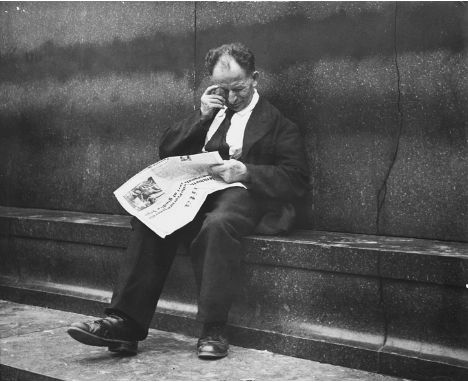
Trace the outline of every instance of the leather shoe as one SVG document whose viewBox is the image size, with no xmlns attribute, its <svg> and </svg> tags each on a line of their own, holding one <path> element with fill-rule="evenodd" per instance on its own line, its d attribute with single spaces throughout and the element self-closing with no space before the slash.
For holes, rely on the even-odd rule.
<svg viewBox="0 0 468 382">
<path fill-rule="evenodd" d="M 67 331 L 70 336 L 76 340 L 84 344 L 94 346 L 107 346 L 109 351 L 115 352 L 121 355 L 133 355 L 137 354 L 138 342 L 132 329 L 125 319 L 115 315 L 110 315 L 103 319 L 87 322 L 79 322 L 71 324 Z"/>
<path fill-rule="evenodd" d="M 202 359 L 216 359 L 225 357 L 228 353 L 229 345 L 228 341 L 224 334 L 225 329 L 224 326 L 215 326 L 204 330 L 202 335 L 197 344 L 197 349 L 198 357 Z"/>
</svg>

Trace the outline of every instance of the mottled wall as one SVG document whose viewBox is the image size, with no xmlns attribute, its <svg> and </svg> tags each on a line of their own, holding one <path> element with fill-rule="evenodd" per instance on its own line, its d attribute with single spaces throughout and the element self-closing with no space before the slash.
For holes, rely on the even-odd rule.
<svg viewBox="0 0 468 382">
<path fill-rule="evenodd" d="M 6 205 L 114 213 L 123 213 L 111 194 L 124 180 L 157 158 L 157 140 L 162 127 L 193 109 L 206 83 L 202 60 L 208 48 L 229 41 L 243 41 L 255 51 L 261 76 L 259 90 L 305 131 L 311 169 L 311 188 L 302 224 L 313 229 L 458 240 L 468 240 L 467 204 L 468 7 L 461 2 L 429 3 L 300 2 L 244 3 L 187 2 L 183 3 L 5 3 L 0 5 L 0 119 L 1 126 L 0 159 L 0 204 Z"/>
<path fill-rule="evenodd" d="M 157 143 L 161 129 L 180 115 L 185 114 L 193 108 L 194 28 L 194 3 L 170 3 L 50 2 L 46 3 L 5 3 L 0 5 L 0 87 L 1 159 L 0 170 L 2 178 L 0 205 L 6 205 L 84 211 L 123 213 L 111 193 L 132 175 L 157 159 Z"/>
</svg>

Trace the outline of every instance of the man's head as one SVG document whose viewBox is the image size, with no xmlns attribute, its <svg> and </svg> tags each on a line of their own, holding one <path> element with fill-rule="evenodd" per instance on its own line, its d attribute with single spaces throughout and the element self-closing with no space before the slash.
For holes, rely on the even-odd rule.
<svg viewBox="0 0 468 382">
<path fill-rule="evenodd" d="M 254 90 L 257 85 L 258 72 L 255 71 L 255 61 L 253 53 L 241 43 L 230 43 L 210 50 L 206 56 L 205 63 L 208 71 L 211 76 L 211 83 L 219 85 L 220 88 L 224 89 L 226 102 L 226 106 L 235 111 L 239 111 L 245 108 L 250 102 L 254 93 Z"/>
</svg>

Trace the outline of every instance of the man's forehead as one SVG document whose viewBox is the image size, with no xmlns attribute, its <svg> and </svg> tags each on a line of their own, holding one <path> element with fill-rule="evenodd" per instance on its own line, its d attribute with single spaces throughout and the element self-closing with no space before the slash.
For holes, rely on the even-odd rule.
<svg viewBox="0 0 468 382">
<path fill-rule="evenodd" d="M 229 85 L 231 86 L 244 83 L 248 78 L 244 69 L 237 63 L 233 57 L 227 55 L 223 55 L 218 61 L 213 69 L 211 80 L 214 83 Z"/>
</svg>

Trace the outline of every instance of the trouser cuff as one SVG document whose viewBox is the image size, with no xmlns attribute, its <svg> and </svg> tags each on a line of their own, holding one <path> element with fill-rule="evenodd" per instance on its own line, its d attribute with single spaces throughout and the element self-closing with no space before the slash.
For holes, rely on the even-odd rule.
<svg viewBox="0 0 468 382">
<path fill-rule="evenodd" d="M 104 313 L 107 315 L 112 315 L 110 314 L 116 315 L 122 318 L 131 326 L 131 330 L 134 331 L 138 341 L 144 340 L 148 335 L 148 328 L 144 328 L 139 325 L 134 319 L 124 312 L 118 309 L 112 308 L 105 308 Z"/>
</svg>

